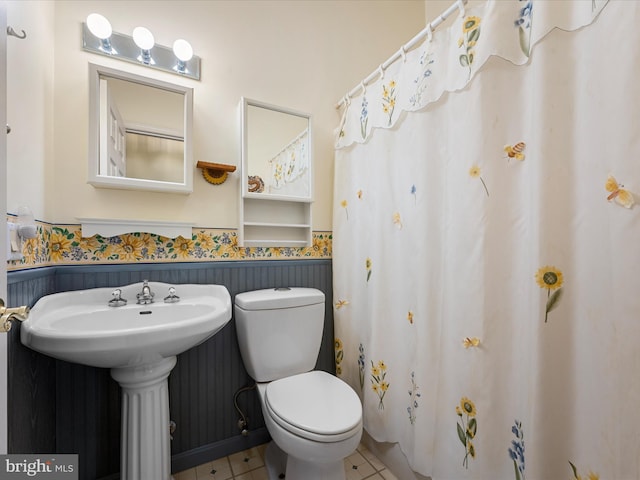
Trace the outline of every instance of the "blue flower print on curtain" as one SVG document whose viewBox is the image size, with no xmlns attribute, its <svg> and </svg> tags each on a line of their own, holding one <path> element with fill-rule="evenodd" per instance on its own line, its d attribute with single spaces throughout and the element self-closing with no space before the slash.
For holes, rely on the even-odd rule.
<svg viewBox="0 0 640 480">
<path fill-rule="evenodd" d="M 416 418 L 415 410 L 419 407 L 417 399 L 422 395 L 418 391 L 419 387 L 417 385 L 415 381 L 415 373 L 413 370 L 411 373 L 411 386 L 408 392 L 410 399 L 410 403 L 407 410 L 409 416 L 409 420 L 412 425 L 415 424 Z"/>
<path fill-rule="evenodd" d="M 363 96 L 362 102 L 362 106 L 360 119 L 361 133 L 363 139 L 365 139 L 367 134 L 368 114 L 368 102 L 366 96 Z"/>
<path fill-rule="evenodd" d="M 422 106 L 423 94 L 428 86 L 428 79 L 431 77 L 432 73 L 431 65 L 435 62 L 433 58 L 433 53 L 428 51 L 424 51 L 421 56 L 419 62 L 421 72 L 414 80 L 416 87 L 415 93 L 408 99 L 413 108 L 419 108 Z"/>
<path fill-rule="evenodd" d="M 513 462 L 516 480 L 525 480 L 525 462 L 524 451 L 525 453 L 524 434 L 521 421 L 516 420 L 512 428 L 512 432 L 516 438 L 516 440 L 512 440 L 511 445 L 513 446 L 508 449 L 509 456 Z"/>
<path fill-rule="evenodd" d="M 365 368 L 365 358 L 364 347 L 362 343 L 360 343 L 359 346 L 358 367 L 359 371 L 359 378 L 360 388 L 362 392 L 364 388 Z"/>
<path fill-rule="evenodd" d="M 514 21 L 515 27 L 518 28 L 520 47 L 523 53 L 528 57 L 530 56 L 531 42 L 531 32 L 532 20 L 533 4 L 531 0 L 520 0 L 518 1 L 526 3 L 521 9 L 518 18 Z"/>
</svg>

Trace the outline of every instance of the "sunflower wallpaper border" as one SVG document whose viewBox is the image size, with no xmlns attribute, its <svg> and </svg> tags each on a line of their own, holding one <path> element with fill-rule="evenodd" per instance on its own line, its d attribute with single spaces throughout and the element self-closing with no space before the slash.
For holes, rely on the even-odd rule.
<svg viewBox="0 0 640 480">
<path fill-rule="evenodd" d="M 11 260 L 7 262 L 7 271 L 61 265 L 106 264 L 192 262 L 223 261 L 310 259 L 330 259 L 332 255 L 332 232 L 313 232 L 311 247 L 239 247 L 236 229 L 193 228 L 191 238 L 178 237 L 173 239 L 154 234 L 138 232 L 109 237 L 96 236 L 82 238 L 80 225 L 66 224 L 52 224 L 36 220 L 37 237 L 23 241 L 23 258 L 19 260 Z M 10 222 L 15 222 L 16 218 L 10 215 L 6 218 Z"/>
</svg>

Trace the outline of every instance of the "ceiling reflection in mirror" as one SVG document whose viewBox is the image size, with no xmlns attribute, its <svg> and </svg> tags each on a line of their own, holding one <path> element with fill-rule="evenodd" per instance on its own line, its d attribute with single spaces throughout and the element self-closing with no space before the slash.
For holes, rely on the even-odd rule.
<svg viewBox="0 0 640 480">
<path fill-rule="evenodd" d="M 188 88 L 91 64 L 91 81 L 90 104 L 91 108 L 89 182 L 98 187 L 154 190 L 187 193 L 192 192 L 192 177 L 190 135 L 192 110 L 192 91 Z"/>
<path fill-rule="evenodd" d="M 311 153 L 309 116 L 281 108 L 250 101 L 246 104 L 245 133 L 246 188 L 249 193 L 257 193 L 306 198 L 311 197 Z"/>
</svg>

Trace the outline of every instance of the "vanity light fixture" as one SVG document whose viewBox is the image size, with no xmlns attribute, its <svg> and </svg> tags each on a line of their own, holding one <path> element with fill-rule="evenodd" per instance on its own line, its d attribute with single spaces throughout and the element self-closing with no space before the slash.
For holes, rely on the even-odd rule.
<svg viewBox="0 0 640 480">
<path fill-rule="evenodd" d="M 183 39 L 179 39 L 174 42 L 173 47 L 173 51 L 178 60 L 177 64 L 174 66 L 174 70 L 182 74 L 187 73 L 187 68 L 186 63 L 193 58 L 193 49 L 189 42 Z"/>
<path fill-rule="evenodd" d="M 137 59 L 146 65 L 155 65 L 155 62 L 151 55 L 151 50 L 155 43 L 154 35 L 146 28 L 140 26 L 133 29 L 133 38 L 135 43 L 141 50 L 141 52 Z"/>
<path fill-rule="evenodd" d="M 115 58 L 161 70 L 167 72 L 198 80 L 200 79 L 200 58 L 194 55 L 192 46 L 185 39 L 179 39 L 174 42 L 173 49 L 165 46 L 155 44 L 154 36 L 148 28 L 139 26 L 133 29 L 133 37 L 113 31 L 109 21 L 103 16 L 93 12 L 87 18 L 83 26 L 83 49 L 90 52 Z"/>
<path fill-rule="evenodd" d="M 103 16 L 96 13 L 92 13 L 87 17 L 86 24 L 91 33 L 97 38 L 99 39 L 101 44 L 99 48 L 108 55 L 116 55 L 119 53 L 114 50 L 111 44 L 110 39 L 113 32 L 110 22 Z"/>
</svg>

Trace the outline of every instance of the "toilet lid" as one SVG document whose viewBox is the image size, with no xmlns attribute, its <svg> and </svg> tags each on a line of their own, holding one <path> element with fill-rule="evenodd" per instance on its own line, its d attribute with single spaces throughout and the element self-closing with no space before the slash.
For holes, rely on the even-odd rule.
<svg viewBox="0 0 640 480">
<path fill-rule="evenodd" d="M 326 372 L 320 371 L 314 371 L 280 379 L 269 383 L 266 389 L 265 399 L 270 411 L 274 414 L 274 420 L 284 428 L 298 434 L 314 439 L 325 436 L 332 437 L 336 436 L 341 437 L 332 441 L 348 437 L 360 429 L 362 418 L 362 407 L 358 396 L 350 386 L 341 380 Z"/>
</svg>

